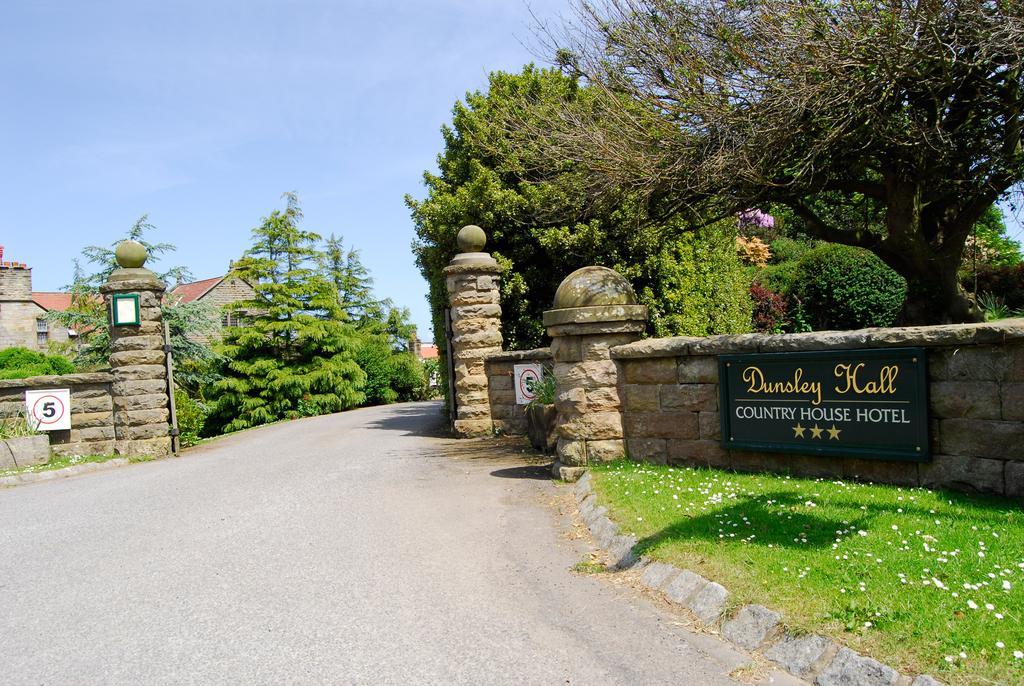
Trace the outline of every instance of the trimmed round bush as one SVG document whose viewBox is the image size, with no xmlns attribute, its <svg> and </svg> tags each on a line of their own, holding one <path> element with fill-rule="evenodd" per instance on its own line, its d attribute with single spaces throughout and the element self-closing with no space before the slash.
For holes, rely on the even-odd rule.
<svg viewBox="0 0 1024 686">
<path fill-rule="evenodd" d="M 890 326 L 896 319 L 904 304 L 907 288 L 906 281 L 873 254 L 863 249 L 834 244 L 824 244 L 805 253 L 798 262 L 792 293 L 800 302 L 814 329 L 853 329 Z"/>
</svg>

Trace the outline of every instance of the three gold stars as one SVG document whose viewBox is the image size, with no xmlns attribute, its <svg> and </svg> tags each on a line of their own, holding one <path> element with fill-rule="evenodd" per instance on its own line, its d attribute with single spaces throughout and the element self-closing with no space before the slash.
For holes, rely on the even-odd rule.
<svg viewBox="0 0 1024 686">
<path fill-rule="evenodd" d="M 842 430 L 837 428 L 834 423 L 830 428 L 822 428 L 817 423 L 812 427 L 804 427 L 798 422 L 793 428 L 795 438 L 804 438 L 807 430 L 811 432 L 810 439 L 823 439 L 822 433 L 827 432 L 829 440 L 839 440 L 839 436 Z"/>
</svg>

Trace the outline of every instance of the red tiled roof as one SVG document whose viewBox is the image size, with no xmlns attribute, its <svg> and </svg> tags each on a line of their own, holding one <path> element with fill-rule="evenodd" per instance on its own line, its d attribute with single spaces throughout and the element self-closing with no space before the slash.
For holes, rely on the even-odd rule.
<svg viewBox="0 0 1024 686">
<path fill-rule="evenodd" d="M 213 288 L 222 281 L 225 277 L 221 276 L 186 284 L 181 284 L 174 288 L 170 295 L 179 298 L 179 302 L 184 303 L 194 302 L 202 297 Z"/>
<path fill-rule="evenodd" d="M 62 292 L 32 292 L 32 300 L 43 309 L 49 311 L 66 311 L 71 305 L 72 297 L 70 293 Z"/>
<path fill-rule="evenodd" d="M 423 344 L 420 349 L 420 359 L 433 359 L 438 358 L 439 354 L 438 347 L 432 344 Z"/>
</svg>

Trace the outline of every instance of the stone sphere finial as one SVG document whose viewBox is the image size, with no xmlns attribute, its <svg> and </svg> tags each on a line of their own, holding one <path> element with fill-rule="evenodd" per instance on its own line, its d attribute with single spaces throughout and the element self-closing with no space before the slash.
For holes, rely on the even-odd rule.
<svg viewBox="0 0 1024 686">
<path fill-rule="evenodd" d="M 148 252 L 142 244 L 133 240 L 125 240 L 118 244 L 115 250 L 115 257 L 118 264 L 121 268 L 128 269 L 135 269 L 142 268 L 148 257 Z"/>
<path fill-rule="evenodd" d="M 487 237 L 485 233 L 479 226 L 473 225 L 468 225 L 460 229 L 457 235 L 457 243 L 461 252 L 466 253 L 472 253 L 481 252 L 485 246 Z"/>
</svg>

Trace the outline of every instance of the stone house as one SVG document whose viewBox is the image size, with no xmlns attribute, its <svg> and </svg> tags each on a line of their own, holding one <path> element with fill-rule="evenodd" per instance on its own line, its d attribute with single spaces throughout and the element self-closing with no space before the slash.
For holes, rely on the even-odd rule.
<svg viewBox="0 0 1024 686">
<path fill-rule="evenodd" d="M 70 307 L 71 297 L 70 293 L 50 292 L 33 292 L 32 287 L 32 270 L 26 263 L 2 261 L 4 247 L 0 246 L 0 349 L 12 347 L 22 347 L 46 353 L 51 342 L 62 343 L 75 338 L 75 332 L 47 320 L 45 315 L 51 311 L 62 311 Z"/>
<path fill-rule="evenodd" d="M 202 302 L 211 304 L 221 308 L 221 327 L 236 326 L 245 326 L 247 321 L 246 312 L 233 312 L 229 306 L 239 302 L 255 298 L 255 292 L 251 285 L 229 271 L 227 275 L 179 285 L 170 292 L 167 297 L 181 303 Z"/>
</svg>

